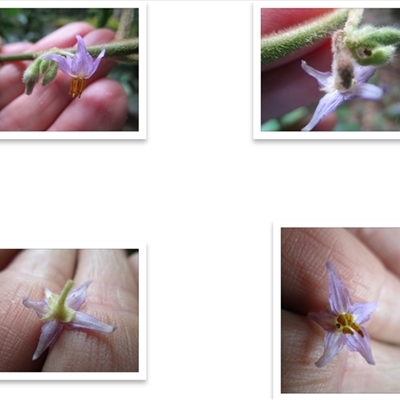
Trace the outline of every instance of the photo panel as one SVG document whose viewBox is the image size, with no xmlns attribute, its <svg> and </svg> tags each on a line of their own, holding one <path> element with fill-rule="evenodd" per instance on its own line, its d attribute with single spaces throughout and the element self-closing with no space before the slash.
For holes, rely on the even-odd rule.
<svg viewBox="0 0 400 400">
<path fill-rule="evenodd" d="M 147 375 L 146 326 L 147 322 L 146 291 L 146 246 L 141 242 L 132 242 L 128 249 L 116 247 L 103 248 L 82 247 L 78 249 L 68 248 L 27 248 L 23 250 L 12 246 L 0 250 L 0 298 L 1 310 L 0 380 L 145 380 Z"/>
<path fill-rule="evenodd" d="M 274 397 L 278 397 L 283 393 L 397 393 L 400 389 L 399 381 L 395 378 L 400 352 L 398 332 L 400 324 L 398 293 L 400 289 L 400 222 L 380 224 L 376 222 L 332 221 L 311 222 L 297 221 L 279 221 L 274 224 L 274 257 L 273 280 L 274 284 L 273 347 L 274 366 L 273 387 Z"/>
<path fill-rule="evenodd" d="M 400 61 L 398 46 L 400 42 L 400 14 L 394 3 L 389 2 L 386 8 L 360 8 L 356 2 L 345 3 L 347 8 L 336 8 L 337 4 L 323 2 L 323 8 L 312 2 L 295 5 L 291 2 L 256 3 L 253 10 L 253 40 L 254 106 L 253 139 L 399 139 L 400 121 L 399 85 Z"/>
<path fill-rule="evenodd" d="M 0 139 L 118 139 L 123 140 L 147 138 L 146 127 L 146 61 L 147 57 L 146 46 L 146 3 L 117 1 L 111 5 L 101 1 L 95 4 L 83 3 L 73 7 L 67 2 L 52 3 L 44 1 L 35 4 L 35 8 L 26 8 L 26 4 L 13 3 L 13 8 L 0 8 L 0 35 L 2 39 L 0 57 Z"/>
</svg>

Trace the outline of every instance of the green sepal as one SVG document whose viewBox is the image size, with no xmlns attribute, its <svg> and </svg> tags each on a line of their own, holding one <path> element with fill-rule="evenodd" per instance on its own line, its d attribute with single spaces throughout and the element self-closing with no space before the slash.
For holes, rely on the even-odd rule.
<svg viewBox="0 0 400 400">
<path fill-rule="evenodd" d="M 396 50 L 396 46 L 387 46 L 383 47 L 376 48 L 371 50 L 366 48 L 350 49 L 351 52 L 357 63 L 363 66 L 381 66 L 385 65 L 391 61 L 393 57 Z"/>
<path fill-rule="evenodd" d="M 355 40 L 356 44 L 360 46 L 364 46 L 369 48 L 373 48 L 379 45 L 384 46 L 388 46 L 395 45 L 400 43 L 400 31 L 394 28 L 390 27 L 382 27 L 382 28 L 370 30 L 369 28 L 365 33 L 362 29 L 357 32 L 357 35 L 360 35 L 361 37 Z"/>
<path fill-rule="evenodd" d="M 44 86 L 53 81 L 55 78 L 57 74 L 58 68 L 58 63 L 53 61 L 48 61 L 46 62 L 50 62 L 50 66 L 49 66 L 44 74 L 43 80 L 42 81 L 42 85 Z"/>
<path fill-rule="evenodd" d="M 41 60 L 37 59 L 24 71 L 22 79 L 25 85 L 25 92 L 28 96 L 29 95 L 31 94 L 35 85 L 39 80 L 40 74 L 40 61 Z"/>
<path fill-rule="evenodd" d="M 60 295 L 51 294 L 48 300 L 48 304 L 50 309 L 48 313 L 44 315 L 41 319 L 44 323 L 50 321 L 54 319 L 64 323 L 69 323 L 74 317 L 77 312 L 66 305 L 66 299 L 68 294 L 72 288 L 74 284 L 73 280 L 68 280 L 63 289 Z"/>
</svg>

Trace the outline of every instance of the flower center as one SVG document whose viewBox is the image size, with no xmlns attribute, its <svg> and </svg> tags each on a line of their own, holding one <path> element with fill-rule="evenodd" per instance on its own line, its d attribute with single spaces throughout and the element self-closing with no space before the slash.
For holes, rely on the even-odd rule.
<svg viewBox="0 0 400 400">
<path fill-rule="evenodd" d="M 86 80 L 84 77 L 80 76 L 76 77 L 74 77 L 71 82 L 70 85 L 69 95 L 71 95 L 74 99 L 77 95 L 79 99 L 86 85 Z"/>
<path fill-rule="evenodd" d="M 48 313 L 44 315 L 41 319 L 42 321 L 47 322 L 54 319 L 62 322 L 67 323 L 71 321 L 75 316 L 76 312 L 65 304 L 67 296 L 74 284 L 73 280 L 68 280 L 63 289 L 60 295 L 52 294 L 48 299 L 48 304 L 50 309 Z"/>
<path fill-rule="evenodd" d="M 336 328 L 344 334 L 349 334 L 353 335 L 354 331 L 361 335 L 363 337 L 365 336 L 364 335 L 358 324 L 355 321 L 354 323 L 354 319 L 353 315 L 346 313 L 339 315 L 336 320 Z"/>
</svg>

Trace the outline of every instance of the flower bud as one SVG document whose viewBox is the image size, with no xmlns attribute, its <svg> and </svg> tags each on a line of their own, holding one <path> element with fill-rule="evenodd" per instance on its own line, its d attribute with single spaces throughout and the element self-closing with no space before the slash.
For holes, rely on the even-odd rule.
<svg viewBox="0 0 400 400">
<path fill-rule="evenodd" d="M 39 80 L 40 74 L 40 61 L 42 60 L 35 60 L 24 72 L 23 77 L 23 81 L 25 85 L 25 92 L 28 96 L 31 94 L 35 85 Z"/>
<path fill-rule="evenodd" d="M 50 65 L 44 73 L 44 76 L 42 81 L 42 85 L 44 86 L 54 80 L 57 74 L 58 69 L 58 65 L 56 62 L 52 61 L 42 61 L 43 64 L 43 62 L 50 63 L 49 65 Z"/>
</svg>

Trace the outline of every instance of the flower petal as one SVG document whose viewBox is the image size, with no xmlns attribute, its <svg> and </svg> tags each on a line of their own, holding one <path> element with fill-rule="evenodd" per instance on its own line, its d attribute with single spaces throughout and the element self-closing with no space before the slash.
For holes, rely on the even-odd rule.
<svg viewBox="0 0 400 400">
<path fill-rule="evenodd" d="M 346 344 L 349 350 L 354 352 L 355 351 L 359 352 L 365 359 L 368 363 L 374 365 L 375 363 L 374 358 L 373 360 L 372 352 L 370 344 L 370 337 L 367 331 L 364 327 L 360 327 L 364 335 L 364 337 L 356 333 L 352 335 L 348 334 L 342 336 L 346 336 Z"/>
<path fill-rule="evenodd" d="M 311 120 L 301 131 L 311 131 L 319 121 L 327 115 L 335 110 L 340 104 L 343 100 L 341 93 L 336 90 L 329 92 L 322 98 L 321 98 L 317 107 Z"/>
<path fill-rule="evenodd" d="M 79 328 L 91 330 L 106 333 L 110 333 L 114 331 L 116 327 L 104 323 L 96 318 L 84 313 L 77 311 L 72 321 L 67 326 L 74 328 Z"/>
<path fill-rule="evenodd" d="M 71 290 L 67 297 L 66 301 L 68 306 L 74 310 L 79 310 L 79 309 L 84 302 L 85 302 L 87 294 L 87 288 L 92 281 L 90 280 L 72 289 Z"/>
<path fill-rule="evenodd" d="M 94 62 L 92 61 L 93 62 L 92 69 L 91 73 L 86 76 L 85 77 L 85 78 L 89 78 L 97 69 L 101 60 L 105 54 L 105 48 L 103 45 L 102 50 Z"/>
<path fill-rule="evenodd" d="M 60 70 L 65 73 L 71 76 L 72 76 L 71 63 L 72 58 L 70 57 L 65 57 L 60 55 L 52 54 L 47 54 L 41 57 L 42 60 L 51 60 L 57 62 Z"/>
<path fill-rule="evenodd" d="M 362 324 L 368 321 L 371 317 L 371 315 L 375 310 L 377 306 L 377 303 L 373 302 L 374 303 L 354 303 L 352 307 L 349 309 L 349 313 L 353 315 L 355 319 L 355 320 L 358 324 Z"/>
<path fill-rule="evenodd" d="M 351 99 L 355 97 L 359 97 L 370 100 L 377 100 L 381 98 L 385 95 L 385 90 L 382 88 L 372 84 L 368 83 L 360 83 L 353 86 L 344 96 L 345 99 Z"/>
<path fill-rule="evenodd" d="M 322 356 L 315 364 L 319 368 L 324 366 L 332 360 L 340 351 L 343 347 L 345 343 L 345 335 L 335 332 L 326 332 L 324 339 L 324 352 Z"/>
<path fill-rule="evenodd" d="M 312 312 L 308 313 L 308 317 L 318 324 L 326 331 L 336 331 L 335 323 L 336 321 L 337 315 L 334 315 L 331 310 L 327 310 L 323 309 L 318 313 Z"/>
<path fill-rule="evenodd" d="M 306 62 L 302 60 L 302 64 L 301 65 L 304 71 L 308 74 L 316 79 L 317 79 L 318 83 L 320 87 L 325 87 L 329 86 L 332 82 L 333 81 L 333 77 L 331 72 L 321 72 L 315 69 L 308 65 L 307 64 Z"/>
<path fill-rule="evenodd" d="M 49 307 L 46 300 L 44 300 L 39 302 L 33 301 L 26 297 L 23 298 L 23 303 L 26 307 L 34 310 L 38 316 L 40 318 L 41 318 L 46 314 L 48 313 L 49 309 Z"/>
<path fill-rule="evenodd" d="M 376 68 L 371 66 L 360 66 L 359 64 L 355 64 L 355 68 L 354 72 L 357 82 L 365 83 L 366 82 L 373 76 L 376 71 Z"/>
<path fill-rule="evenodd" d="M 328 261 L 326 264 L 328 271 L 329 297 L 329 301 L 331 309 L 337 314 L 348 313 L 352 305 L 351 299 L 348 290 L 341 280 L 336 271 L 332 263 Z"/>
<path fill-rule="evenodd" d="M 33 356 L 32 360 L 39 358 L 42 353 L 53 344 L 63 330 L 63 324 L 55 320 L 53 320 L 44 324 L 41 329 L 41 333 L 38 345 L 36 350 Z"/>
</svg>

